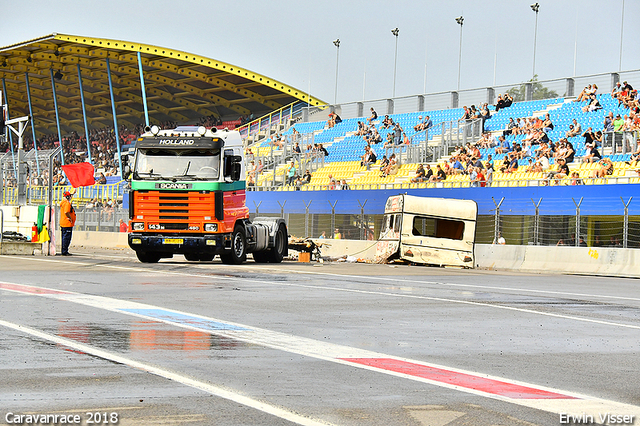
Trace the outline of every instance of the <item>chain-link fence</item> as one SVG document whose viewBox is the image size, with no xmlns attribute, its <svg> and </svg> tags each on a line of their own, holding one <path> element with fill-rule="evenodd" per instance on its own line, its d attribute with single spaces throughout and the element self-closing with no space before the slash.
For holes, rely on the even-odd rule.
<svg viewBox="0 0 640 426">
<path fill-rule="evenodd" d="M 573 198 L 571 204 L 573 208 L 568 207 L 568 203 L 559 204 L 557 199 L 513 200 L 506 211 L 503 206 L 504 199 L 494 201 L 494 208 L 489 210 L 494 214 L 480 214 L 477 221 L 476 242 L 484 244 L 496 243 L 500 235 L 509 245 L 540 245 L 553 246 L 558 245 L 571 246 L 640 248 L 640 203 L 629 198 L 618 200 L 617 205 L 612 205 L 611 200 L 589 200 Z M 287 208 L 287 201 L 279 203 L 280 211 L 260 211 L 260 204 L 251 206 L 251 216 L 275 216 L 284 218 L 287 222 L 290 234 L 299 237 L 356 239 L 354 240 L 376 240 L 379 235 L 383 214 L 371 214 L 367 210 L 367 200 L 358 200 L 359 210 L 348 214 L 338 213 L 338 201 L 330 202 L 321 208 L 328 213 L 317 213 L 311 208 L 312 202 L 305 203 L 305 213 L 293 213 L 291 208 Z M 591 213 L 585 216 L 582 211 L 587 203 Z M 591 214 L 595 210 L 599 210 L 611 214 Z M 523 214 L 517 214 L 519 205 Z"/>
</svg>

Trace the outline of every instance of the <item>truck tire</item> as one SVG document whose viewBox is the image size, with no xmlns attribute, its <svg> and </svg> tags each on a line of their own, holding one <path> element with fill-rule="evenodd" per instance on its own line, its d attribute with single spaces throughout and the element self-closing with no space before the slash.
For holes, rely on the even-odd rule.
<svg viewBox="0 0 640 426">
<path fill-rule="evenodd" d="M 226 264 L 242 264 L 246 259 L 246 241 L 244 231 L 241 226 L 236 226 L 232 234 L 231 243 L 231 250 L 220 255 L 222 262 Z"/>
<path fill-rule="evenodd" d="M 265 263 L 269 262 L 270 254 L 268 250 L 264 250 L 262 251 L 254 252 L 252 253 L 254 261 L 257 263 Z"/>
<path fill-rule="evenodd" d="M 281 224 L 278 229 L 275 236 L 274 247 L 271 248 L 269 252 L 269 263 L 281 263 L 283 259 L 288 253 L 288 237 L 285 226 Z"/>
<path fill-rule="evenodd" d="M 137 258 L 138 258 L 140 262 L 145 263 L 158 263 L 161 257 L 160 254 L 153 252 L 136 251 Z"/>
</svg>

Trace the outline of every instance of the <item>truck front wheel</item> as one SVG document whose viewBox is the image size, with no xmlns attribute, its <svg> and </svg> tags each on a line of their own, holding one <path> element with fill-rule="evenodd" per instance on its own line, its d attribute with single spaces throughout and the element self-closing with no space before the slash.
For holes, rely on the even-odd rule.
<svg viewBox="0 0 640 426">
<path fill-rule="evenodd" d="M 231 248 L 230 252 L 227 252 L 220 255 L 222 262 L 226 264 L 240 264 L 246 261 L 246 244 L 245 235 L 242 227 L 237 225 L 234 229 L 231 240 Z"/>
<path fill-rule="evenodd" d="M 161 257 L 160 254 L 153 252 L 136 251 L 137 258 L 138 258 L 140 262 L 145 263 L 158 263 Z"/>
</svg>

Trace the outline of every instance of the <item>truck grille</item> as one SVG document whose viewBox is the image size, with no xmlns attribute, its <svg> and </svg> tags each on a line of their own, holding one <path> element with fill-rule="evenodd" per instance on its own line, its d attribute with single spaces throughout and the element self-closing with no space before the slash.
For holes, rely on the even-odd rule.
<svg viewBox="0 0 640 426">
<path fill-rule="evenodd" d="M 142 215 L 147 222 L 160 221 L 165 225 L 165 229 L 187 230 L 189 223 L 201 223 L 205 221 L 205 217 L 208 217 L 207 221 L 214 219 L 215 209 L 214 193 L 207 191 L 173 191 L 169 192 L 159 191 L 136 191 L 134 199 L 135 206 L 134 217 Z"/>
</svg>

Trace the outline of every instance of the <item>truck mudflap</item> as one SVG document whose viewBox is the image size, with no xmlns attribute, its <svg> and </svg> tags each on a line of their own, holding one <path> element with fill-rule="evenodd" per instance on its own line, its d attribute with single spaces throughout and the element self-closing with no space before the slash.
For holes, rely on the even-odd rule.
<svg viewBox="0 0 640 426">
<path fill-rule="evenodd" d="M 218 234 L 193 236 L 179 235 L 150 235 L 131 233 L 128 237 L 129 246 L 136 251 L 162 253 L 183 254 L 196 253 L 219 254 L 230 248 L 231 242 L 231 234 Z"/>
</svg>

